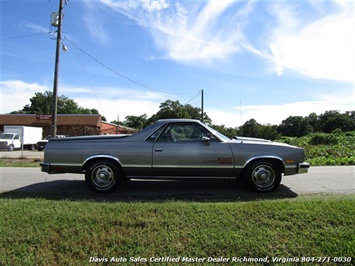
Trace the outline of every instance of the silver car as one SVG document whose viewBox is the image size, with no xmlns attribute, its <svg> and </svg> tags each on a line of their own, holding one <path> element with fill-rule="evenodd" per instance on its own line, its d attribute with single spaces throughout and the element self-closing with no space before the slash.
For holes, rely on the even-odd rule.
<svg viewBox="0 0 355 266">
<path fill-rule="evenodd" d="M 308 172 L 309 164 L 304 161 L 304 150 L 297 147 L 261 139 L 239 138 L 230 139 L 197 120 L 185 119 L 167 119 L 158 121 L 152 125 L 133 135 L 87 136 L 50 139 L 46 146 L 44 157 L 44 162 L 40 164 L 43 171 L 51 174 L 60 173 L 83 173 L 88 186 L 96 192 L 107 192 L 112 191 L 120 185 L 122 181 L 134 178 L 174 178 L 231 177 L 235 178 L 242 177 L 252 190 L 259 192 L 269 192 L 275 190 L 281 182 L 282 174 L 291 175 Z"/>
</svg>

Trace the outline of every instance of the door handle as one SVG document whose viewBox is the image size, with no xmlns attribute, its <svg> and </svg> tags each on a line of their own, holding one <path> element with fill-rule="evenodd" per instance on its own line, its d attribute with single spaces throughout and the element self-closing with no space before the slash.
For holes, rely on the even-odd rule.
<svg viewBox="0 0 355 266">
<path fill-rule="evenodd" d="M 161 148 L 157 148 L 153 151 L 158 152 L 162 152 L 164 150 Z"/>
</svg>

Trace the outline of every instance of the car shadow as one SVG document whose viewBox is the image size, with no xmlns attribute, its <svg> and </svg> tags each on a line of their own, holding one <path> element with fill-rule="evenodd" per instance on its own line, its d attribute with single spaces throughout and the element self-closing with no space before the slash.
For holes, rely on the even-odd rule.
<svg viewBox="0 0 355 266">
<path fill-rule="evenodd" d="M 275 191 L 270 193 L 254 193 L 240 180 L 214 180 L 208 179 L 206 180 L 132 180 L 124 184 L 114 192 L 105 194 L 97 193 L 90 190 L 86 185 L 84 180 L 60 180 L 43 182 L 0 193 L 0 198 L 42 198 L 54 200 L 88 201 L 101 202 L 150 202 L 173 201 L 202 202 L 226 202 L 249 201 L 278 199 L 293 198 L 299 196 L 287 187 L 281 184 L 279 188 Z"/>
</svg>

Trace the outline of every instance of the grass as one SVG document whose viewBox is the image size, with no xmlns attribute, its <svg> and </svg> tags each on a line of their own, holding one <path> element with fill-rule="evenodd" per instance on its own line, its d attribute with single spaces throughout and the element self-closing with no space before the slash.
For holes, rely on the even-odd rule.
<svg viewBox="0 0 355 266">
<path fill-rule="evenodd" d="M 125 203 L 121 202 L 111 203 L 103 203 L 88 201 L 73 201 L 26 198 L 22 199 L 8 198 L 0 198 L 0 265 L 89 265 L 91 260 L 102 258 L 109 260 L 113 257 L 117 259 L 145 259 L 149 261 L 140 265 L 177 265 L 180 263 L 149 263 L 151 257 L 166 257 L 175 258 L 180 257 L 205 258 L 205 262 L 197 265 L 211 265 L 207 261 L 209 257 L 218 258 L 222 256 L 226 258 L 239 257 L 263 258 L 268 257 L 269 265 L 279 265 L 271 261 L 273 257 L 291 258 L 314 257 L 350 257 L 355 255 L 355 195 L 346 196 L 308 196 L 296 199 L 223 203 L 202 203 L 178 201 Z M 122 265 L 136 265 L 127 262 Z"/>
<path fill-rule="evenodd" d="M 33 158 L 19 157 L 21 158 L 0 158 L 0 167 L 39 167 L 39 163 L 43 161 L 43 159 L 35 158 L 37 159 Z"/>
</svg>

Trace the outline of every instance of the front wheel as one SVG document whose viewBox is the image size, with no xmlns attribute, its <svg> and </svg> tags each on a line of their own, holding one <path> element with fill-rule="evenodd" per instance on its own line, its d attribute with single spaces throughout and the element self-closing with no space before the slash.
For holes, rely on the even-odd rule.
<svg viewBox="0 0 355 266">
<path fill-rule="evenodd" d="M 88 166 L 85 175 L 85 179 L 87 184 L 90 188 L 96 192 L 100 192 L 102 193 L 114 191 L 118 186 L 122 178 L 122 173 L 118 166 L 114 163 L 108 160 L 100 160 L 92 163 Z"/>
<path fill-rule="evenodd" d="M 280 184 L 281 180 L 282 173 L 278 166 L 274 161 L 270 160 L 259 160 L 261 161 L 256 161 L 249 164 L 245 170 L 244 178 L 248 185 L 253 191 L 258 192 L 270 192 L 276 190 Z"/>
</svg>

